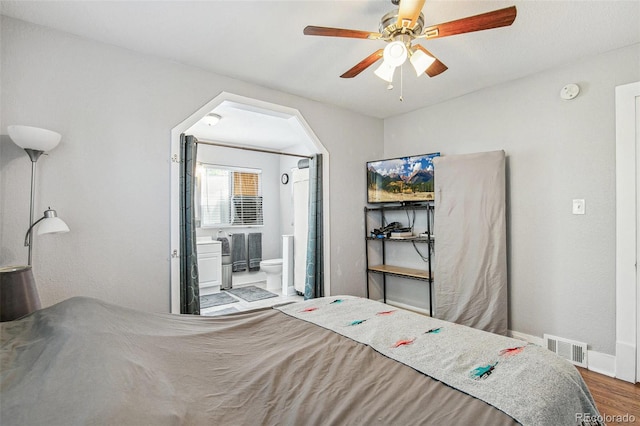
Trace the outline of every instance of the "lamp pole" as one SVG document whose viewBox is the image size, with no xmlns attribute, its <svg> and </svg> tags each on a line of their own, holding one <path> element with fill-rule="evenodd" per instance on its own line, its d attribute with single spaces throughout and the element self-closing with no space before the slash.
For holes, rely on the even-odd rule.
<svg viewBox="0 0 640 426">
<path fill-rule="evenodd" d="M 32 264 L 32 235 L 33 231 L 34 209 L 35 189 L 35 185 L 36 169 L 37 161 L 43 153 L 43 151 L 25 148 L 26 153 L 28 154 L 32 162 L 31 175 L 30 208 L 30 212 L 28 241 L 25 241 L 25 243 L 28 247 L 28 265 L 31 266 Z"/>
</svg>

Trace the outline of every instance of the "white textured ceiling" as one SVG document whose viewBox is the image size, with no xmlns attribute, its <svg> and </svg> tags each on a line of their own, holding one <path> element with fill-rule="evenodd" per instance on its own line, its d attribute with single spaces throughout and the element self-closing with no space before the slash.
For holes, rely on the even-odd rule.
<svg viewBox="0 0 640 426">
<path fill-rule="evenodd" d="M 386 118 L 571 62 L 581 58 L 640 42 L 640 1 L 457 1 L 427 0 L 423 10 L 426 26 L 514 5 L 519 12 L 513 26 L 420 42 L 450 68 L 435 78 L 424 76 L 416 78 L 412 70 L 405 69 L 403 83 L 404 102 L 399 101 L 399 81 L 393 90 L 386 90 L 386 83 L 373 75 L 374 65 L 353 79 L 338 78 L 342 73 L 386 43 L 382 41 L 304 36 L 302 32 L 305 25 L 314 25 L 377 31 L 380 17 L 394 8 L 389 0 L 349 1 L 136 1 L 6 1 L 2 0 L 0 8 L 2 14 L 136 51 L 169 59 L 307 98 L 339 106 L 375 117 Z"/>
<path fill-rule="evenodd" d="M 202 140 L 227 144 L 257 147 L 281 151 L 294 146 L 299 147 L 294 150 L 298 153 L 311 154 L 305 147 L 308 143 L 309 137 L 295 116 L 249 105 L 225 100 L 215 107 L 212 111 L 222 117 L 216 125 L 210 126 L 203 120 L 199 121 L 184 133 L 193 135 Z"/>
</svg>

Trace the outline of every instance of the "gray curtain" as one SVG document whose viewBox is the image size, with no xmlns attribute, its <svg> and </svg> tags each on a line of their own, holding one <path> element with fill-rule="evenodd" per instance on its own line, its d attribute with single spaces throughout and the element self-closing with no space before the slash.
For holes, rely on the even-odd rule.
<svg viewBox="0 0 640 426">
<path fill-rule="evenodd" d="M 322 183 L 323 177 L 322 170 L 322 155 L 317 155 L 309 162 L 309 217 L 306 270 L 305 287 L 304 296 L 305 300 L 324 296 L 323 253 L 323 192 Z"/>
<path fill-rule="evenodd" d="M 195 207 L 194 198 L 197 149 L 196 139 L 192 136 L 186 136 L 182 133 L 181 141 L 180 186 L 180 274 L 181 302 L 181 314 L 200 314 L 198 270 L 195 225 Z"/>
</svg>

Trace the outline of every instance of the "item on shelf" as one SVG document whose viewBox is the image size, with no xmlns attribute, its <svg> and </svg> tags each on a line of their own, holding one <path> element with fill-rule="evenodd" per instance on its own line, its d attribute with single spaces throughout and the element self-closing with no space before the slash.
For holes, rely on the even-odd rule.
<svg viewBox="0 0 640 426">
<path fill-rule="evenodd" d="M 412 231 L 408 228 L 405 228 L 394 231 L 392 231 L 389 238 L 403 239 L 410 238 L 415 238 Z"/>
<path fill-rule="evenodd" d="M 391 232 L 394 231 L 398 230 L 403 229 L 401 224 L 398 222 L 393 222 L 383 227 L 375 229 L 372 232 L 372 236 L 379 238 L 389 237 Z"/>
</svg>

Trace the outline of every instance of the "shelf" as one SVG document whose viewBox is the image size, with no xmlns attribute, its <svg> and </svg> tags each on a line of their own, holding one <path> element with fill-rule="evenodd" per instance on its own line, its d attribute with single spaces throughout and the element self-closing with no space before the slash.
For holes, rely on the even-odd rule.
<svg viewBox="0 0 640 426">
<path fill-rule="evenodd" d="M 433 233 L 434 201 L 429 201 L 419 204 L 391 205 L 385 204 L 373 207 L 364 206 L 365 242 L 366 280 L 366 297 L 370 296 L 369 289 L 371 274 L 381 274 L 382 300 L 387 303 L 387 278 L 394 277 L 412 280 L 421 281 L 428 284 L 429 298 L 429 311 L 433 312 L 432 290 L 433 281 L 432 270 L 433 256 L 432 252 L 435 245 L 435 240 Z M 413 231 L 417 215 L 421 218 L 426 217 L 426 228 L 416 228 L 424 232 L 424 235 L 417 235 L 406 238 L 378 238 L 374 235 L 375 229 L 369 225 L 385 227 L 389 220 L 387 213 L 395 212 L 396 217 L 399 213 L 406 212 L 409 225 Z M 415 265 L 423 268 L 417 269 L 390 265 L 386 264 L 387 260 L 387 252 L 401 248 L 403 244 L 397 245 L 396 242 L 401 243 L 412 243 L 416 252 Z M 370 249 L 382 255 L 375 260 L 383 264 L 375 266 L 370 266 Z M 422 253 L 426 250 L 418 248 L 417 244 L 426 244 L 427 250 L 426 258 Z M 381 241 L 379 245 L 370 241 Z M 410 216 L 413 211 L 413 220 Z M 427 263 L 421 263 L 422 259 Z"/>
<path fill-rule="evenodd" d="M 409 242 L 426 243 L 430 240 L 429 239 L 425 237 L 405 238 L 382 238 L 370 237 L 366 237 L 367 240 L 380 241 L 384 241 L 405 242 Z M 433 237 L 432 240 L 433 242 Z"/>
<path fill-rule="evenodd" d="M 370 207 L 366 206 L 364 208 L 365 212 L 386 210 L 390 211 L 397 210 L 413 210 L 415 209 L 420 210 L 429 208 L 433 209 L 434 201 L 430 200 L 431 201 L 426 201 L 418 203 L 412 204 L 411 203 L 404 205 L 383 205 L 374 207 Z"/>
<path fill-rule="evenodd" d="M 423 270 L 401 267 L 389 265 L 380 265 L 376 266 L 370 266 L 368 271 L 382 273 L 404 277 L 414 279 L 425 280 L 429 281 L 429 274 L 427 271 Z"/>
</svg>

